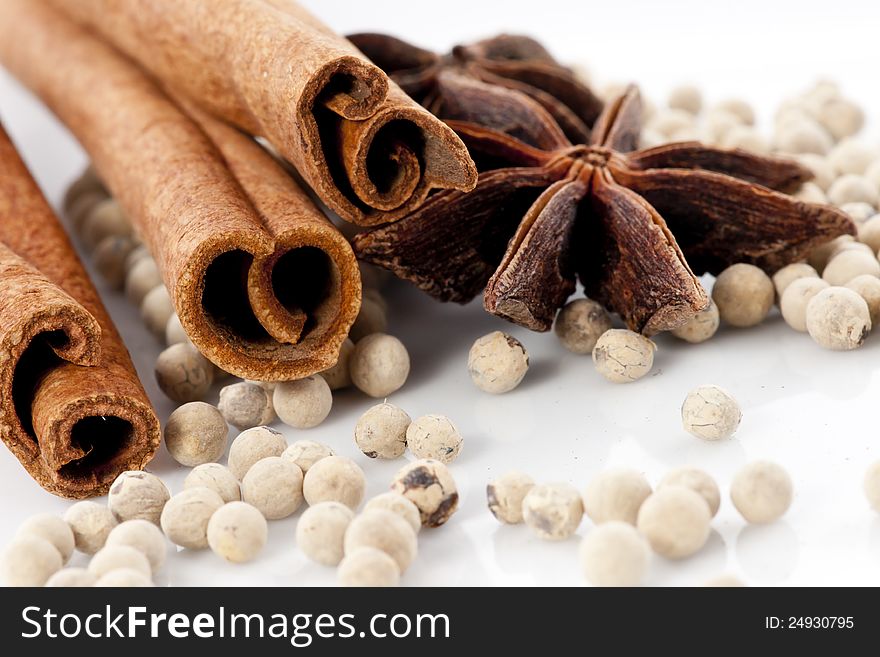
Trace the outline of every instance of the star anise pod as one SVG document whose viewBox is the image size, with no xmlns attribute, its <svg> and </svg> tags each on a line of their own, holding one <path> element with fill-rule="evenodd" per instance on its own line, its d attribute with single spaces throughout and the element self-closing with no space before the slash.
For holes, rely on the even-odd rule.
<svg viewBox="0 0 880 657">
<path fill-rule="evenodd" d="M 504 34 L 468 45 L 457 45 L 449 54 L 442 56 L 386 34 L 364 33 L 348 37 L 362 52 L 391 76 L 407 93 L 439 118 L 446 119 L 453 113 L 460 119 L 468 112 L 467 102 L 447 87 L 447 72 L 468 76 L 491 85 L 524 93 L 548 111 L 573 143 L 584 143 L 589 137 L 590 129 L 602 110 L 602 103 L 587 86 L 578 81 L 570 69 L 557 62 L 542 45 L 530 37 Z"/>
<path fill-rule="evenodd" d="M 752 263 L 770 272 L 805 257 L 812 248 L 837 236 L 856 232 L 848 216 L 829 206 L 805 203 L 783 193 L 795 189 L 812 175 L 796 162 L 742 151 L 717 149 L 691 141 L 636 151 L 642 113 L 639 92 L 633 86 L 604 109 L 587 144 L 573 145 L 547 113 L 523 96 L 492 99 L 493 90 L 471 79 L 457 78 L 458 94 L 483 94 L 486 109 L 479 123 L 449 121 L 484 168 L 473 192 L 442 191 L 432 196 L 421 208 L 399 222 L 359 234 L 353 242 L 359 258 L 389 269 L 440 300 L 467 302 L 485 288 L 484 305 L 489 312 L 534 330 L 546 331 L 580 278 L 588 295 L 620 314 L 630 329 L 650 333 L 677 327 L 707 305 L 707 294 L 694 272 L 715 274 L 737 262 Z M 503 131 L 510 124 L 530 135 L 531 145 Z"/>
</svg>

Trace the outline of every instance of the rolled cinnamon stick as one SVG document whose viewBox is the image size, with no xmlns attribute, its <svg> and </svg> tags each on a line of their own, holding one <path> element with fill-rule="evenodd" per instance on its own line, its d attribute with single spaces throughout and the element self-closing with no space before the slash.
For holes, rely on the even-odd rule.
<svg viewBox="0 0 880 657">
<path fill-rule="evenodd" d="M 155 257 L 184 329 L 203 354 L 224 370 L 241 377 L 264 380 L 286 380 L 306 376 L 332 366 L 360 305 L 360 280 L 356 261 L 348 242 L 277 163 L 250 138 L 198 112 L 200 126 L 127 59 L 42 2 L 8 0 L 0 14 L 0 62 L 42 98 L 75 135 L 89 153 L 96 168 Z"/>
<path fill-rule="evenodd" d="M 422 203 L 432 188 L 472 189 L 476 182 L 476 170 L 464 146 L 454 132 L 407 96 L 347 40 L 333 32 L 292 0 L 213 0 L 209 2 L 181 2 L 177 0 L 50 0 L 56 9 L 98 33 L 180 94 L 186 95 L 207 110 L 254 135 L 265 137 L 300 173 L 327 205 L 345 219 L 368 226 L 401 218 Z"/>
<path fill-rule="evenodd" d="M 121 471 L 144 468 L 160 444 L 159 424 L 122 342 L 64 231 L 0 125 L 0 290 L 0 436 L 32 477 L 49 492 L 73 499 L 103 494 Z"/>
</svg>

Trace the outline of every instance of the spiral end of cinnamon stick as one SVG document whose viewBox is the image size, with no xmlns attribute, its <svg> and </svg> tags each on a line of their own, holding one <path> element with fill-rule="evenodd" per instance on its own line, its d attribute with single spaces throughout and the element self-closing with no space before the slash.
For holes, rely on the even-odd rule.
<svg viewBox="0 0 880 657">
<path fill-rule="evenodd" d="M 0 301 L 0 422 L 0 436 L 28 472 L 43 488 L 57 495 L 70 498 L 90 497 L 104 493 L 120 471 L 142 467 L 152 458 L 161 440 L 158 422 L 131 367 L 126 369 L 127 354 L 110 340 L 94 317 L 83 307 L 4 246 L 0 244 L 0 275 L 8 292 Z"/>
</svg>

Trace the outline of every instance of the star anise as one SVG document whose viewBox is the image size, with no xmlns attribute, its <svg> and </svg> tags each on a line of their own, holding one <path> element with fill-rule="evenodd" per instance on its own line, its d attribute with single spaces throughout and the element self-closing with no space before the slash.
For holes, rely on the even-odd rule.
<svg viewBox="0 0 880 657">
<path fill-rule="evenodd" d="M 805 257 L 812 248 L 839 235 L 856 232 L 848 216 L 829 206 L 805 203 L 781 192 L 794 190 L 812 174 L 796 162 L 742 151 L 715 149 L 692 141 L 636 151 L 642 112 L 638 90 L 632 87 L 604 109 L 587 144 L 573 145 L 550 116 L 528 98 L 507 96 L 485 104 L 481 124 L 449 120 L 483 169 L 472 192 L 440 191 L 404 220 L 357 235 L 353 246 L 361 259 L 387 268 L 440 300 L 468 302 L 485 287 L 484 302 L 487 311 L 534 330 L 549 330 L 556 312 L 574 290 L 577 275 L 588 295 L 620 314 L 630 329 L 650 333 L 677 327 L 708 304 L 707 294 L 694 272 L 716 274 L 732 263 L 750 262 L 770 272 Z M 459 76 L 457 93 L 491 96 L 493 89 Z M 530 134 L 529 144 L 503 131 L 516 124 L 518 134 Z"/>
<path fill-rule="evenodd" d="M 387 35 L 367 33 L 352 35 L 348 37 L 362 52 L 390 75 L 407 93 L 439 118 L 446 119 L 452 114 L 464 119 L 469 109 L 467 102 L 446 86 L 447 72 L 468 76 L 491 85 L 524 93 L 548 111 L 573 143 L 584 143 L 589 137 L 590 129 L 602 110 L 602 103 L 587 86 L 579 82 L 570 69 L 557 62 L 542 45 L 530 37 L 504 34 L 468 45 L 457 45 L 449 54 L 442 56 Z M 478 113 L 482 108 L 473 108 Z"/>
</svg>

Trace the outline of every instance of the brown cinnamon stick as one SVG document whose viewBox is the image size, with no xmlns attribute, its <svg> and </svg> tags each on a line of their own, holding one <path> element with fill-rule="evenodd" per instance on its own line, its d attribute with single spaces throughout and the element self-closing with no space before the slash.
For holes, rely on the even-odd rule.
<svg viewBox="0 0 880 657">
<path fill-rule="evenodd" d="M 237 376 L 265 380 L 284 380 L 302 377 L 332 366 L 360 305 L 360 283 L 356 260 L 344 236 L 331 224 L 280 166 L 250 138 L 194 110 L 201 127 L 131 62 L 40 1 L 9 0 L 0 16 L 0 60 L 48 104 L 88 151 L 97 170 L 124 209 L 156 259 L 183 326 L 197 347 L 219 367 Z"/>
<path fill-rule="evenodd" d="M 43 488 L 63 497 L 80 498 L 103 494 L 121 471 L 144 468 L 160 444 L 159 423 L 139 381 L 130 357 L 65 233 L 5 133 L 0 126 L 0 287 L 4 291 L 0 298 L 0 436 L 29 473 Z"/>
<path fill-rule="evenodd" d="M 349 42 L 332 31 L 292 0 L 213 0 L 209 2 L 181 2 L 177 0 L 50 0 L 56 9 L 101 35 L 178 93 L 187 96 L 208 111 L 254 135 L 265 137 L 295 166 L 321 199 L 343 218 L 367 226 L 401 218 L 423 202 L 431 188 L 472 189 L 476 182 L 476 170 L 465 148 L 454 132 L 407 96 Z"/>
</svg>

